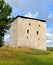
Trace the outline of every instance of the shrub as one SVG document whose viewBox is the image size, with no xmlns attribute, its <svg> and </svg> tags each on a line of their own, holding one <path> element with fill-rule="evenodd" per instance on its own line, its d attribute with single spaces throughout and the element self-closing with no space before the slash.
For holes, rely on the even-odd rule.
<svg viewBox="0 0 53 65">
<path fill-rule="evenodd" d="M 53 51 L 53 47 L 47 47 L 48 52 L 49 51 Z"/>
</svg>

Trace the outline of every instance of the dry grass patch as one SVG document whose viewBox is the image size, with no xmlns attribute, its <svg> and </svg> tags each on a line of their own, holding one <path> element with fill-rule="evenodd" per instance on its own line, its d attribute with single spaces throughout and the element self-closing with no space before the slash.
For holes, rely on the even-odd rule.
<svg viewBox="0 0 53 65">
<path fill-rule="evenodd" d="M 11 57 L 11 59 L 16 58 L 16 54 L 11 50 L 10 51 L 7 47 L 4 47 L 0 48 L 0 60 L 6 59 L 10 59 Z"/>
<path fill-rule="evenodd" d="M 42 55 L 51 53 L 48 51 L 35 49 L 27 48 L 16 48 L 8 47 L 8 50 L 11 50 L 19 52 L 23 52 L 29 54 L 36 54 L 41 55 L 42 53 Z"/>
</svg>

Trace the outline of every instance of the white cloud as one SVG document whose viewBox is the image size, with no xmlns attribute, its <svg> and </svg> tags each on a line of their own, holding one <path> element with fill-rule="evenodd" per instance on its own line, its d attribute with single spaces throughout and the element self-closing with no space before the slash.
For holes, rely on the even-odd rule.
<svg viewBox="0 0 53 65">
<path fill-rule="evenodd" d="M 51 33 L 52 31 L 52 29 L 49 29 L 49 31 L 47 31 L 46 35 L 47 39 L 46 41 L 47 43 L 48 48 L 49 47 L 53 47 L 53 34 Z"/>
<path fill-rule="evenodd" d="M 37 13 L 33 14 L 29 12 L 23 16 L 34 18 L 38 17 L 39 13 L 40 12 L 35 12 Z"/>
<path fill-rule="evenodd" d="M 52 17 L 51 13 L 49 16 L 48 14 L 48 18 L 51 18 Z"/>
<path fill-rule="evenodd" d="M 5 44 L 8 44 L 9 42 L 9 34 L 6 34 L 4 37 Z"/>
<path fill-rule="evenodd" d="M 35 12 L 37 13 L 33 16 L 38 17 L 39 13 L 40 12 Z"/>
<path fill-rule="evenodd" d="M 29 11 L 28 13 L 23 16 L 30 17 L 34 17 Z"/>
<path fill-rule="evenodd" d="M 9 31 L 7 29 L 6 32 L 4 36 L 4 40 L 6 46 L 7 45 L 9 44 Z"/>
<path fill-rule="evenodd" d="M 46 35 L 50 37 L 51 36 L 53 35 L 50 33 L 46 33 Z"/>
<path fill-rule="evenodd" d="M 46 33 L 47 38 L 46 43 L 47 41 L 47 44 L 52 42 L 53 38 L 52 40 L 52 34 L 50 33 Z"/>
<path fill-rule="evenodd" d="M 48 43 L 52 41 L 50 40 L 45 41 Z"/>
</svg>

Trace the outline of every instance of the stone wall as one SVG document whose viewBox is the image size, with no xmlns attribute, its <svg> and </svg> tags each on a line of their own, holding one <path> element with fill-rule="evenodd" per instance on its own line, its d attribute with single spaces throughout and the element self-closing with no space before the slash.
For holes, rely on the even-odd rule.
<svg viewBox="0 0 53 65">
<path fill-rule="evenodd" d="M 46 26 L 45 22 L 41 22 L 43 21 L 29 19 L 19 17 L 16 19 L 15 20 L 12 24 L 10 30 L 10 44 L 9 45 L 13 47 L 26 47 L 39 49 L 46 50 Z"/>
</svg>

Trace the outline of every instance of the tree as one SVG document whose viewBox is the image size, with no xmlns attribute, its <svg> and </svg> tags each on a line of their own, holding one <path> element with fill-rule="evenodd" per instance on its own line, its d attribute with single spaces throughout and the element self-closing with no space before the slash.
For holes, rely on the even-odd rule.
<svg viewBox="0 0 53 65">
<path fill-rule="evenodd" d="M 4 0 L 0 0 L 0 47 L 4 45 L 3 44 L 4 35 L 7 29 L 8 30 L 9 29 L 11 21 L 14 19 L 9 17 L 12 11 L 12 9 L 9 5 L 4 2 Z"/>
</svg>

